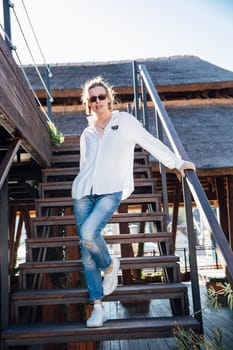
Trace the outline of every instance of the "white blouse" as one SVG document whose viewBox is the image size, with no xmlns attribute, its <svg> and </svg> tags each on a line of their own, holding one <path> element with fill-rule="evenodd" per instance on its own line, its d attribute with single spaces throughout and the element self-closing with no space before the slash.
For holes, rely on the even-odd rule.
<svg viewBox="0 0 233 350">
<path fill-rule="evenodd" d="M 146 150 L 159 161 L 170 169 L 175 168 L 180 169 L 184 161 L 176 155 L 165 145 L 159 140 L 146 131 L 139 121 L 129 113 L 116 111 L 112 113 L 111 118 L 104 131 L 102 137 L 99 137 L 98 133 L 93 123 L 93 118 L 89 122 L 89 126 L 84 129 L 80 139 L 80 171 L 73 181 L 72 190 L 72 197 L 78 199 L 90 194 L 92 188 L 92 194 L 104 194 L 122 191 L 122 199 L 127 198 L 134 190 L 133 170 L 134 162 L 134 150 L 136 143 Z"/>
</svg>

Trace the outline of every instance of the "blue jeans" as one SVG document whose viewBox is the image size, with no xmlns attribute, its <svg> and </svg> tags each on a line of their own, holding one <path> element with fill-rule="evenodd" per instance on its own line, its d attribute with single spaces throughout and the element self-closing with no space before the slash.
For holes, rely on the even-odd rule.
<svg viewBox="0 0 233 350">
<path fill-rule="evenodd" d="M 92 301 L 103 298 L 103 292 L 101 271 L 106 270 L 111 264 L 111 257 L 105 241 L 100 232 L 111 218 L 114 212 L 118 207 L 120 205 L 122 192 L 116 192 L 111 194 L 97 195 L 88 195 L 78 200 L 76 199 L 73 200 L 74 213 L 78 230 L 78 233 L 80 240 L 81 251 L 85 277 L 87 285 L 90 301 Z"/>
</svg>

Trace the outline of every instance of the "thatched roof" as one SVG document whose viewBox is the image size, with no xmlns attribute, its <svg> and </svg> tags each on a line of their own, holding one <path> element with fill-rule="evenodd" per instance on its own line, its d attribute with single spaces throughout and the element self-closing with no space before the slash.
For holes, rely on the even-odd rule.
<svg viewBox="0 0 233 350">
<path fill-rule="evenodd" d="M 233 167 L 233 144 L 232 140 L 233 134 L 233 105 L 230 106 L 226 105 L 208 105 L 206 106 L 185 107 L 179 108 L 168 108 L 168 113 L 180 137 L 185 149 L 191 160 L 194 161 L 198 168 L 210 169 L 211 168 Z"/>
<path fill-rule="evenodd" d="M 180 138 L 190 159 L 195 162 L 198 168 L 206 169 L 217 168 L 233 168 L 233 105 L 232 98 L 227 97 L 228 103 L 215 103 L 214 100 L 209 103 L 202 100 L 200 104 L 196 103 L 191 103 L 187 99 L 185 104 L 168 104 L 167 110 L 169 115 L 172 120 Z M 167 58 L 149 59 L 143 61 L 147 68 L 156 87 L 164 86 L 168 88 L 174 86 L 181 86 L 184 92 L 191 84 L 208 85 L 210 90 L 215 88 L 214 84 L 219 84 L 224 91 L 224 86 L 230 87 L 230 94 L 232 97 L 233 79 L 233 72 L 221 68 L 193 56 L 180 56 Z M 84 81 L 97 75 L 101 75 L 107 79 L 115 88 L 119 87 L 132 88 L 133 83 L 132 74 L 132 62 L 119 62 L 114 62 L 79 64 L 66 64 L 51 65 L 53 76 L 51 83 L 52 90 L 70 90 L 80 89 Z M 87 124 L 84 111 L 80 111 L 74 112 L 54 113 L 53 118 L 58 128 L 65 134 L 80 134 L 83 129 Z M 30 81 L 35 89 L 40 89 L 40 85 L 32 67 L 27 67 L 27 71 Z M 153 119 L 153 108 L 149 112 L 149 131 L 155 135 Z"/>
<path fill-rule="evenodd" d="M 233 82 L 233 72 L 223 69 L 194 56 L 175 56 L 167 58 L 147 59 L 148 60 L 137 61 L 145 64 L 150 74 L 153 81 L 157 86 L 203 83 L 226 82 Z M 93 78 L 95 76 L 101 75 L 105 78 L 115 87 L 132 87 L 132 62 L 128 61 L 119 61 L 115 62 L 93 63 L 65 64 L 58 64 L 50 66 L 53 76 L 51 80 L 51 89 L 57 90 L 72 89 L 79 89 L 87 79 Z M 35 68 L 31 66 L 26 66 L 26 70 L 32 85 L 35 90 L 40 90 L 42 85 L 38 78 Z M 43 76 L 44 74 L 44 67 L 39 67 Z"/>
<path fill-rule="evenodd" d="M 190 159 L 195 162 L 198 168 L 207 169 L 228 167 L 233 169 L 233 106 L 225 105 L 219 105 L 215 106 L 211 105 L 203 106 L 172 107 L 166 109 Z M 65 134 L 80 134 L 83 129 L 87 124 L 85 113 L 55 113 L 54 118 L 57 127 Z M 156 135 L 153 121 L 154 117 L 154 112 L 151 108 L 149 111 L 149 131 L 154 135 Z"/>
</svg>

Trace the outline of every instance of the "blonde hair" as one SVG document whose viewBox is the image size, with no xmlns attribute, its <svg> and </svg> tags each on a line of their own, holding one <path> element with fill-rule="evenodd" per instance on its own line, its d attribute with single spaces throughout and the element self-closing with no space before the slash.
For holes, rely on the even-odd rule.
<svg viewBox="0 0 233 350">
<path fill-rule="evenodd" d="M 114 91 L 110 85 L 101 77 L 103 76 L 98 76 L 89 80 L 84 83 L 82 95 L 81 99 L 83 104 L 84 105 L 86 110 L 86 114 L 89 115 L 91 114 L 91 108 L 88 102 L 89 94 L 89 90 L 95 87 L 96 87 L 100 86 L 104 88 L 109 98 L 109 110 L 112 111 L 113 109 L 114 99 L 115 95 Z"/>
</svg>

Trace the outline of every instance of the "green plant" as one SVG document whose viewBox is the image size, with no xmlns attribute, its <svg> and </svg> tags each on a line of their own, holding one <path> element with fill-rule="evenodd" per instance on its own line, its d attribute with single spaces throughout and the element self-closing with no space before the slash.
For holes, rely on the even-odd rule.
<svg viewBox="0 0 233 350">
<path fill-rule="evenodd" d="M 54 123 L 50 121 L 48 123 L 50 131 L 51 144 L 54 145 L 59 145 L 63 143 L 64 142 L 64 138 L 63 134 L 59 131 L 57 129 Z"/>
<path fill-rule="evenodd" d="M 227 299 L 227 304 L 232 311 L 233 307 L 233 291 L 231 286 L 230 283 L 224 282 L 225 283 L 217 282 L 217 286 L 220 288 L 217 290 L 212 287 L 212 286 L 208 288 L 207 293 L 207 307 L 211 308 L 212 309 L 217 310 L 221 309 L 222 305 L 218 297 L 222 295 L 226 297 Z"/>
<path fill-rule="evenodd" d="M 227 297 L 227 298 L 228 305 L 232 311 L 233 309 L 233 290 L 230 284 L 231 283 L 225 283 L 221 286 L 223 286 L 221 293 L 225 296 Z"/>
<path fill-rule="evenodd" d="M 205 339 L 205 345 L 207 350 L 225 350 L 225 348 L 222 342 L 222 331 L 218 328 L 214 333 L 214 334 L 211 340 L 207 339 Z"/>
<path fill-rule="evenodd" d="M 197 350 L 200 346 L 204 344 L 204 337 L 201 335 L 197 335 L 192 329 L 186 330 L 183 328 L 179 326 L 177 326 L 174 330 L 174 337 L 177 339 L 178 343 L 178 349 L 181 350 Z"/>
<path fill-rule="evenodd" d="M 174 330 L 174 336 L 178 342 L 178 350 L 194 350 L 198 349 L 209 350 L 226 350 L 223 343 L 222 338 L 222 331 L 218 328 L 214 333 L 211 339 L 208 339 L 202 335 L 198 335 L 192 330 L 185 330 L 184 328 L 177 326 Z M 206 308 L 210 308 L 214 310 L 221 310 L 222 305 L 219 301 L 219 295 L 223 295 L 227 297 L 227 301 L 228 305 L 231 310 L 233 309 L 233 291 L 230 283 L 224 282 L 225 283 L 217 282 L 217 284 L 221 287 L 219 290 L 215 290 L 212 286 L 207 290 L 207 300 L 206 307 L 202 309 L 202 312 Z"/>
<path fill-rule="evenodd" d="M 207 290 L 206 298 L 207 297 L 206 307 L 208 307 L 213 310 L 220 310 L 221 308 L 221 303 L 219 301 L 219 291 L 215 291 L 217 290 L 212 286 L 210 286 Z"/>
</svg>

